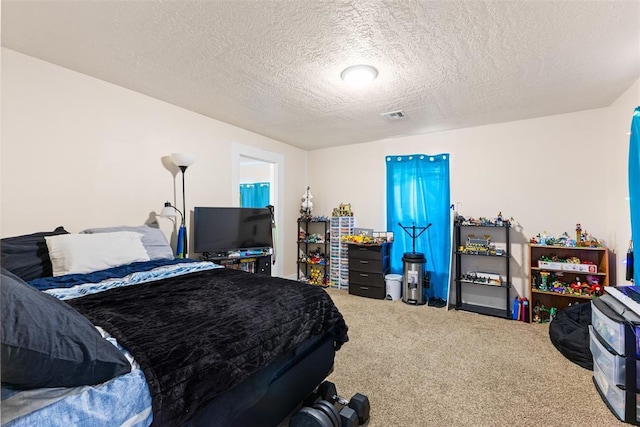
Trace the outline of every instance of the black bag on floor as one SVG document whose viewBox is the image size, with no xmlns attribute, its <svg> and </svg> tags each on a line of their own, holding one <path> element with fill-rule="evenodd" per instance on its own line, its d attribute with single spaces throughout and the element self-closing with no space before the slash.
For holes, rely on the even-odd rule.
<svg viewBox="0 0 640 427">
<path fill-rule="evenodd" d="M 588 328 L 591 323 L 591 303 L 587 302 L 568 307 L 559 311 L 556 316 L 551 322 L 549 326 L 549 332 L 550 338 L 554 346 L 566 357 L 573 362 L 586 369 L 593 370 L 593 358 L 589 346 L 589 330 Z"/>
</svg>

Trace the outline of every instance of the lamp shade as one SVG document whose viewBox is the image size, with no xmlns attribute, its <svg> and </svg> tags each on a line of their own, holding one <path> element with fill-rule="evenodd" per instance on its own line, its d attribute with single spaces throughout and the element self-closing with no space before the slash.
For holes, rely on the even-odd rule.
<svg viewBox="0 0 640 427">
<path fill-rule="evenodd" d="M 166 203 L 159 215 L 160 217 L 167 218 L 172 217 L 176 217 L 177 213 L 175 208 L 171 205 L 167 206 Z"/>
<path fill-rule="evenodd" d="M 195 156 L 191 155 L 192 154 L 180 153 L 171 153 L 170 157 L 173 163 L 177 166 L 181 167 L 185 167 L 185 168 L 191 165 L 195 162 Z"/>
</svg>

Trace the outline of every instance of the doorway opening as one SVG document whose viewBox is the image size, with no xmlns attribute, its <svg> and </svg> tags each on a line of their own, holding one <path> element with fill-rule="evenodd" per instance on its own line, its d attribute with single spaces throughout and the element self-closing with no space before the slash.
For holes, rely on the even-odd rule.
<svg viewBox="0 0 640 427">
<path fill-rule="evenodd" d="M 236 143 L 232 144 L 232 193 L 231 198 L 232 206 L 241 207 L 240 188 L 241 184 L 254 183 L 269 183 L 269 204 L 274 205 L 274 219 L 276 226 L 274 236 L 274 245 L 272 257 L 272 272 L 274 276 L 282 277 L 283 271 L 282 253 L 283 232 L 282 227 L 283 185 L 284 159 L 283 155 Z"/>
</svg>

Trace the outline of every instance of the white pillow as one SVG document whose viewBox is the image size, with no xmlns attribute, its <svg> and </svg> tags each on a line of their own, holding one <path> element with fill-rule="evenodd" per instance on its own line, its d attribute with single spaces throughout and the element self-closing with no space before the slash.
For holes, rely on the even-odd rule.
<svg viewBox="0 0 640 427">
<path fill-rule="evenodd" d="M 149 256 L 141 241 L 142 234 L 128 231 L 121 232 L 90 234 L 70 234 L 50 236 L 45 237 L 46 242 L 53 269 L 53 276 L 55 277 L 67 274 L 77 274 L 88 273 L 140 261 L 150 261 Z"/>
<path fill-rule="evenodd" d="M 109 233 L 123 231 L 129 231 L 142 234 L 142 243 L 146 250 L 151 260 L 170 259 L 175 259 L 173 251 L 162 230 L 156 225 L 143 225 L 139 226 L 124 226 L 102 227 L 92 228 L 81 231 L 81 234 Z"/>
</svg>

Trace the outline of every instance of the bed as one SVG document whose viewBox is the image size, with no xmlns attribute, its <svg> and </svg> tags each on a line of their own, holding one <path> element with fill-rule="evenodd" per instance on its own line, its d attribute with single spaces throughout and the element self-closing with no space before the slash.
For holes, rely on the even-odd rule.
<svg viewBox="0 0 640 427">
<path fill-rule="evenodd" d="M 91 229 L 72 235 L 59 226 L 56 230 L 2 239 L 2 426 L 60 425 L 125 426 L 276 426 L 332 372 L 335 353 L 348 339 L 345 321 L 324 289 L 290 280 L 223 268 L 211 262 L 174 259 L 167 241 L 157 228 L 146 226 Z"/>
</svg>

